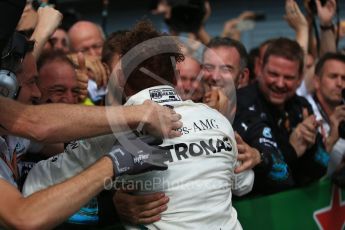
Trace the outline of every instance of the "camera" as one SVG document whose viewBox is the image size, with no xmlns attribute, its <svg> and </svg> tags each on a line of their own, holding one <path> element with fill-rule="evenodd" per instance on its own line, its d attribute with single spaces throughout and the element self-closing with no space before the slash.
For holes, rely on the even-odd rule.
<svg viewBox="0 0 345 230">
<path fill-rule="evenodd" d="M 255 14 L 253 18 L 253 20 L 258 22 L 259 21 L 265 21 L 266 19 L 266 14 L 262 12 L 259 12 L 255 13 Z"/>
<path fill-rule="evenodd" d="M 316 3 L 315 1 L 317 0 L 310 0 L 309 3 L 309 7 L 311 11 L 314 15 L 317 15 L 317 8 Z M 326 4 L 327 0 L 321 0 L 321 5 L 324 6 Z"/>
<path fill-rule="evenodd" d="M 31 2 L 32 8 L 36 11 L 38 11 L 39 7 L 43 7 L 47 5 L 48 5 L 47 3 L 43 2 L 40 0 L 31 0 Z M 53 5 L 56 6 L 56 1 L 49 0 L 51 1 L 49 1 L 49 5 Z"/>
<path fill-rule="evenodd" d="M 31 2 L 32 7 L 36 12 L 42 3 L 40 0 L 34 0 Z"/>
<path fill-rule="evenodd" d="M 165 17 L 164 21 L 169 27 L 173 31 L 178 33 L 183 32 L 193 32 L 191 33 L 197 32 L 200 28 L 202 24 L 204 17 L 206 13 L 205 2 L 207 0 L 151 0 L 149 8 L 151 11 L 159 9 L 159 4 L 162 3 L 169 7 L 169 17 Z"/>
<path fill-rule="evenodd" d="M 343 121 L 339 123 L 338 129 L 339 137 L 345 139 L 345 121 Z M 345 104 L 345 89 L 343 89 L 342 92 L 342 104 Z"/>
<path fill-rule="evenodd" d="M 186 0 L 184 1 L 171 1 L 172 8 L 171 9 L 171 18 L 167 22 L 171 29 L 178 32 L 194 32 L 198 31 L 202 24 L 202 21 L 206 11 L 205 8 L 205 0 Z"/>
<path fill-rule="evenodd" d="M 169 6 L 170 10 L 171 8 L 169 18 L 165 18 L 165 22 L 170 28 L 172 30 L 176 32 L 194 32 L 198 31 L 202 24 L 203 19 L 206 13 L 205 4 L 205 0 L 167 0 L 163 2 Z M 150 10 L 154 10 L 159 8 L 159 4 L 163 1 L 161 0 L 152 0 L 150 6 Z"/>
</svg>

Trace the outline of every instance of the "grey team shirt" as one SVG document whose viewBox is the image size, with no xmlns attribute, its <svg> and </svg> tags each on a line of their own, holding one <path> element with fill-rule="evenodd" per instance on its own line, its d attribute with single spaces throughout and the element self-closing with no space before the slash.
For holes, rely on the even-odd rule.
<svg viewBox="0 0 345 230">
<path fill-rule="evenodd" d="M 33 163 L 29 162 L 22 162 L 19 158 L 28 152 L 34 153 L 38 153 L 42 148 L 42 144 L 36 143 L 24 138 L 13 136 L 6 136 L 4 137 L 0 137 L 0 156 L 1 154 L 0 163 L 0 178 L 5 180 L 17 188 L 17 183 L 14 179 L 13 174 L 11 170 L 2 158 L 6 158 L 8 162 L 11 162 L 13 157 L 14 152 L 16 152 L 18 161 L 17 165 L 19 172 L 19 176 L 23 176 L 24 172 L 28 170 L 32 167 Z"/>
</svg>

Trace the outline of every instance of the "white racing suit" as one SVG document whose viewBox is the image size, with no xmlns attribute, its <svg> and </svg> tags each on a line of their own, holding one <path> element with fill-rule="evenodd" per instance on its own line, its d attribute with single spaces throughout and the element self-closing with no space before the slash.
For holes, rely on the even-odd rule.
<svg viewBox="0 0 345 230">
<path fill-rule="evenodd" d="M 168 209 L 161 216 L 161 220 L 144 227 L 151 229 L 243 229 L 237 219 L 237 214 L 232 205 L 231 198 L 232 194 L 242 195 L 252 190 L 254 176 L 251 169 L 239 174 L 234 174 L 234 170 L 237 164 L 237 149 L 232 127 L 228 120 L 218 112 L 203 104 L 198 104 L 191 101 L 182 101 L 172 88 L 168 86 L 157 86 L 142 91 L 133 96 L 128 100 L 127 105 L 142 104 L 147 98 L 163 105 L 167 104 L 173 106 L 176 112 L 182 115 L 183 126 L 180 130 L 183 136 L 177 138 L 165 139 L 161 146 L 165 149 L 164 153 L 168 156 L 168 171 L 154 171 L 134 176 L 127 176 L 118 178 L 119 182 L 134 182 L 139 185 L 140 193 L 150 193 L 160 191 L 165 192 L 169 198 Z M 98 158 L 110 150 L 115 140 L 112 134 L 76 144 L 76 149 L 68 148 L 66 152 L 54 159 L 39 163 L 31 170 L 24 187 L 24 193 L 27 195 L 56 183 L 60 182 L 73 175 L 92 163 Z M 139 229 L 145 226 L 127 226 L 128 229 Z M 43 175 L 47 176 L 43 179 Z"/>
</svg>

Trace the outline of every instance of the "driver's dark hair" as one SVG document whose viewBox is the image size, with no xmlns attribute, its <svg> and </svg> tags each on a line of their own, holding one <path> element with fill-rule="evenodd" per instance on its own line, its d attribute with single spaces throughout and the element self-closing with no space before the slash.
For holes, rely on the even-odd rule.
<svg viewBox="0 0 345 230">
<path fill-rule="evenodd" d="M 125 57 L 125 54 L 133 48 L 139 49 L 135 54 L 137 58 L 146 54 L 154 53 L 154 55 L 149 57 L 132 67 L 123 60 L 122 63 L 122 70 L 125 76 L 128 76 L 125 85 L 129 87 L 132 91 L 138 92 L 144 89 L 155 86 L 165 84 L 164 82 L 167 82 L 176 85 L 176 78 L 175 63 L 183 61 L 184 57 L 177 42 L 174 38 L 162 34 L 156 30 L 150 21 L 142 20 L 135 25 L 134 28 L 125 34 L 122 40 L 121 49 L 122 56 Z M 159 37 L 163 37 L 162 42 L 160 43 L 149 44 L 148 40 Z M 161 78 L 154 78 L 145 73 L 146 70 Z M 168 49 L 168 53 L 164 51 Z M 163 79 L 163 82 L 159 79 Z"/>
</svg>

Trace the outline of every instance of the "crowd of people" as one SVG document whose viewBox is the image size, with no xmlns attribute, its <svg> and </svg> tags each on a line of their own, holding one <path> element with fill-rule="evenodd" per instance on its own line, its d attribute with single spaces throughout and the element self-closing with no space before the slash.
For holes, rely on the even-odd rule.
<svg viewBox="0 0 345 230">
<path fill-rule="evenodd" d="M 345 171 L 345 53 L 337 49 L 337 41 L 342 31 L 333 24 L 337 10 L 337 0 L 315 1 L 316 12 L 308 0 L 304 1 L 305 15 L 294 0 L 285 0 L 285 19 L 296 35 L 295 39 L 283 37 L 269 39 L 249 53 L 241 41 L 236 24 L 254 17 L 254 13 L 246 12 L 224 24 L 224 30 L 219 36 L 211 37 L 204 26 L 211 14 L 212 3 L 201 0 L 202 13 L 197 24 L 185 25 L 175 18 L 178 6 L 169 1 L 157 1 L 154 12 L 163 14 L 173 36 L 159 32 L 149 20 L 140 20 L 132 29 L 115 31 L 106 37 L 99 25 L 91 21 L 79 20 L 67 29 L 60 26 L 63 15 L 44 1 L 36 12 L 30 0 L 1 1 L 1 10 L 11 21 L 0 20 L 0 45 L 1 51 L 0 90 L 0 226 L 7 229 L 96 228 L 111 226 L 128 229 L 242 229 L 232 202 L 233 196 L 243 199 L 276 193 L 308 185 L 325 177 L 332 178 Z M 314 17 L 318 18 L 318 37 L 313 32 Z M 187 32 L 187 39 L 180 36 L 180 32 Z"/>
</svg>

